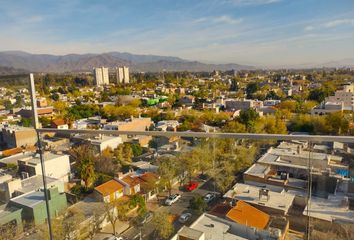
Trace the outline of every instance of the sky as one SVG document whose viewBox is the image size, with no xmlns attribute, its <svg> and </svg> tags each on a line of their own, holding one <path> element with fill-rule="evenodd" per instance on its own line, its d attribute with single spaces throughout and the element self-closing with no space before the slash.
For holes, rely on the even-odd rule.
<svg viewBox="0 0 354 240">
<path fill-rule="evenodd" d="M 324 62 L 349 58 L 354 58 L 354 0 L 348 0 L 100 0 L 15 0 L 0 0 L 0 51 L 20 50 L 32 53 L 62 54 L 77 53 L 99 53 L 112 51 L 173 56 L 210 63 L 228 63 L 251 64 L 261 66 L 277 66 Z"/>
</svg>

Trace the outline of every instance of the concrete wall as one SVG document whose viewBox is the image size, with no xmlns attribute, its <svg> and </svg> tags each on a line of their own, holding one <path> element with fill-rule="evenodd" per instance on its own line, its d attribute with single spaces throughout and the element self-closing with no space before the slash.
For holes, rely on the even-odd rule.
<svg viewBox="0 0 354 240">
<path fill-rule="evenodd" d="M 32 146 L 36 144 L 37 140 L 37 136 L 35 130 L 31 128 L 25 128 L 16 130 L 4 128 L 2 130 L 3 140 L 5 144 L 6 144 L 8 148 L 14 148 L 24 146 Z"/>
</svg>

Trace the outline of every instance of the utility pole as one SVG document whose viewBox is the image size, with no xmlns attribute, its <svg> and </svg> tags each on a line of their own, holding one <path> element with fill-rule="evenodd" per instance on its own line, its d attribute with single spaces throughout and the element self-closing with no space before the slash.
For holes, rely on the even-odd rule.
<svg viewBox="0 0 354 240">
<path fill-rule="evenodd" d="M 30 75 L 30 92 L 31 96 L 32 112 L 33 120 L 32 122 L 37 134 L 37 142 L 38 150 L 40 158 L 43 184 L 45 201 L 46 204 L 47 216 L 49 235 L 50 240 L 54 239 L 53 238 L 52 232 L 52 228 L 50 214 L 49 204 L 47 188 L 46 175 L 45 168 L 45 164 L 43 156 L 43 148 L 39 131 L 37 131 L 39 128 L 38 111 L 37 113 L 36 97 L 35 88 L 34 77 L 32 73 Z"/>
</svg>

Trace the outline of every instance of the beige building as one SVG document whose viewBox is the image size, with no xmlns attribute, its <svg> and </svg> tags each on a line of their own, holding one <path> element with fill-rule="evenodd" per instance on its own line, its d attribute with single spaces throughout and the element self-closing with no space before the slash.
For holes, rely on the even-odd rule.
<svg viewBox="0 0 354 240">
<path fill-rule="evenodd" d="M 100 68 L 94 68 L 95 84 L 96 86 L 107 85 L 109 84 L 109 77 L 108 68 L 102 67 L 98 67 Z"/>
<path fill-rule="evenodd" d="M 36 132 L 33 128 L 28 128 L 16 126 L 10 126 L 12 125 L 6 126 L 6 125 L 2 127 L 2 130 L 0 136 L 0 141 L 4 143 L 8 148 L 13 148 L 25 146 L 31 146 L 35 145 L 37 141 L 37 137 Z"/>
<path fill-rule="evenodd" d="M 125 83 L 125 84 L 130 82 L 129 73 L 129 68 L 125 66 L 121 67 L 117 67 L 116 69 L 117 83 Z"/>
</svg>

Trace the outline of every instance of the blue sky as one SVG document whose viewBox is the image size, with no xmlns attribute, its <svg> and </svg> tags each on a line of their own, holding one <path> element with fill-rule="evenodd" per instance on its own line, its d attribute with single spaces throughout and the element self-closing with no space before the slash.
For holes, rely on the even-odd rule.
<svg viewBox="0 0 354 240">
<path fill-rule="evenodd" d="M 229 62 L 270 66 L 322 62 L 354 57 L 354 0 L 127 0 L 123 1 L 115 0 L 59 0 L 0 1 L 0 51 L 9 50 L 20 50 L 36 53 L 65 54 L 70 53 L 98 53 L 111 51 L 178 56 L 187 59 L 207 62 L 224 63 Z"/>
</svg>

